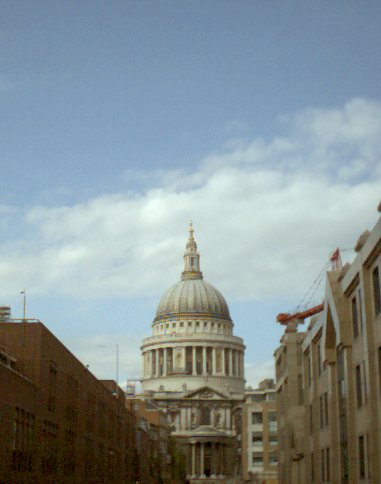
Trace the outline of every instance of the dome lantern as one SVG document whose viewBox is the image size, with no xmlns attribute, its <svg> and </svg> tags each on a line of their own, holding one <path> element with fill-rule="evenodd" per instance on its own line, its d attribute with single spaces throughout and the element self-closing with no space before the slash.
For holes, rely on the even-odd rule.
<svg viewBox="0 0 381 484">
<path fill-rule="evenodd" d="M 197 246 L 196 242 L 194 238 L 194 232 L 192 220 L 189 224 L 189 238 L 186 246 L 186 250 L 183 257 L 184 261 L 184 270 L 181 277 L 182 280 L 197 279 L 203 279 L 202 271 L 201 273 L 200 268 L 200 256 L 197 250 Z"/>
</svg>

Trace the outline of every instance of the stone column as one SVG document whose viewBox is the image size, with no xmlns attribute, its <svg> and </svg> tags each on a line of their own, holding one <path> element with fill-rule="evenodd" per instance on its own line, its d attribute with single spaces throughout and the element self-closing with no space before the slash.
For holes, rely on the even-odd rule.
<svg viewBox="0 0 381 484">
<path fill-rule="evenodd" d="M 217 444 L 213 442 L 211 444 L 211 478 L 215 478 L 217 474 L 218 470 L 217 469 L 217 455 L 216 457 Z"/>
<path fill-rule="evenodd" d="M 158 377 L 159 375 L 159 350 L 157 349 L 155 350 L 156 356 L 155 354 L 156 358 L 156 375 L 154 376 Z"/>
<path fill-rule="evenodd" d="M 202 441 L 200 445 L 201 446 L 200 451 L 200 477 L 203 478 L 205 477 L 204 470 L 204 444 Z"/>
<path fill-rule="evenodd" d="M 229 376 L 232 376 L 233 374 L 233 351 L 230 347 L 229 352 Z"/>
<path fill-rule="evenodd" d="M 225 351 L 226 351 L 224 347 L 222 350 L 222 357 L 221 361 L 222 369 L 222 374 L 225 375 L 226 375 L 225 366 L 226 362 L 225 364 Z"/>
<path fill-rule="evenodd" d="M 196 375 L 197 371 L 196 366 L 196 346 L 193 346 L 192 349 L 192 374 L 195 375 Z"/>
<path fill-rule="evenodd" d="M 216 373 L 216 348 L 214 347 L 212 347 L 212 375 L 215 375 Z"/>
<path fill-rule="evenodd" d="M 220 443 L 216 443 L 215 454 L 216 452 L 216 475 L 218 479 L 221 475 L 222 474 L 221 469 L 222 464 L 221 461 L 221 455 L 220 451 L 222 444 Z"/>
<path fill-rule="evenodd" d="M 220 476 L 221 477 L 223 477 L 225 472 L 224 454 L 224 444 L 221 444 L 219 450 L 220 470 L 219 468 Z"/>
<path fill-rule="evenodd" d="M 192 477 L 194 478 L 196 475 L 196 443 L 191 443 L 192 451 Z"/>
<path fill-rule="evenodd" d="M 164 361 L 163 362 L 163 376 L 167 376 L 167 348 L 164 348 L 163 353 L 163 357 Z"/>
<path fill-rule="evenodd" d="M 202 349 L 202 374 L 205 375 L 207 374 L 206 364 L 207 358 L 206 346 L 203 346 Z"/>
</svg>

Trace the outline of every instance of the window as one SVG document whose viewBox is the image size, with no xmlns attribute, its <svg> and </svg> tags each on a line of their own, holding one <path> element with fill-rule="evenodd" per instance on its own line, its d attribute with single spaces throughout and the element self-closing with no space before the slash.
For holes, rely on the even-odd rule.
<svg viewBox="0 0 381 484">
<path fill-rule="evenodd" d="M 276 412 L 268 412 L 269 430 L 271 432 L 276 432 L 277 430 L 277 417 Z"/>
<path fill-rule="evenodd" d="M 310 352 L 308 349 L 305 354 L 307 370 L 308 385 L 310 386 L 312 381 L 311 365 L 310 356 Z"/>
<path fill-rule="evenodd" d="M 255 394 L 251 395 L 251 401 L 254 402 L 260 402 L 265 401 L 266 395 L 262 393 L 260 394 Z"/>
<path fill-rule="evenodd" d="M 378 374 L 379 379 L 379 383 L 380 393 L 381 391 L 381 347 L 379 347 L 378 350 L 378 366 L 379 376 Z"/>
<path fill-rule="evenodd" d="M 277 455 L 275 451 L 270 451 L 269 454 L 269 464 L 272 465 L 276 465 L 278 464 Z"/>
<path fill-rule="evenodd" d="M 58 425 L 54 423 L 44 419 L 41 426 L 42 430 L 42 436 L 41 447 L 42 451 L 41 460 L 41 469 L 44 475 L 56 474 L 57 470 L 57 453 L 58 447 L 57 443 Z"/>
<path fill-rule="evenodd" d="M 65 410 L 66 414 L 65 416 L 68 422 L 70 422 L 75 425 L 77 423 L 78 409 L 78 399 L 79 395 L 78 388 L 78 381 L 71 375 L 66 375 L 66 408 Z"/>
<path fill-rule="evenodd" d="M 325 482 L 330 481 L 330 457 L 329 448 L 327 448 L 321 450 L 321 478 L 322 482 Z"/>
<path fill-rule="evenodd" d="M 54 363 L 50 363 L 49 365 L 48 388 L 48 394 L 49 392 L 47 406 L 49 411 L 54 412 L 55 412 L 56 408 L 57 385 L 57 369 Z"/>
<path fill-rule="evenodd" d="M 269 413 L 268 411 L 268 417 L 270 422 L 275 422 L 277 421 L 276 412 L 274 412 L 270 411 Z"/>
<path fill-rule="evenodd" d="M 65 434 L 64 451 L 64 476 L 70 477 L 75 474 L 76 458 L 75 446 L 76 440 L 76 434 L 70 430 L 66 430 Z"/>
<path fill-rule="evenodd" d="M 360 479 L 365 479 L 365 455 L 364 440 L 364 436 L 359 436 L 358 441 L 359 462 L 359 475 Z"/>
<path fill-rule="evenodd" d="M 366 366 L 365 361 L 362 361 L 362 366 L 361 364 L 362 370 L 362 375 L 363 393 L 363 402 L 366 403 L 367 401 L 367 381 Z"/>
<path fill-rule="evenodd" d="M 312 435 L 313 431 L 313 408 L 312 404 L 310 404 L 309 408 L 309 412 L 310 428 L 310 432 Z"/>
<path fill-rule="evenodd" d="M 320 376 L 322 372 L 323 368 L 322 367 L 321 347 L 320 341 L 316 347 L 317 356 L 318 374 Z"/>
<path fill-rule="evenodd" d="M 262 414 L 261 412 L 253 412 L 252 415 L 252 424 L 261 424 L 263 423 L 263 419 Z"/>
<path fill-rule="evenodd" d="M 252 436 L 252 443 L 254 447 L 261 447 L 263 446 L 263 442 L 262 435 L 260 435 L 253 433 Z"/>
<path fill-rule="evenodd" d="M 352 300 L 352 317 L 353 337 L 356 338 L 357 338 L 359 333 L 358 321 L 358 317 L 357 300 L 355 296 Z"/>
<path fill-rule="evenodd" d="M 210 425 L 211 423 L 211 417 L 210 419 L 211 413 L 210 408 L 204 407 L 202 408 L 201 409 L 201 425 Z"/>
<path fill-rule="evenodd" d="M 380 291 L 379 272 L 378 267 L 376 267 L 373 272 L 372 276 L 373 282 L 373 291 L 374 303 L 375 315 L 377 316 L 381 311 L 381 296 Z"/>
<path fill-rule="evenodd" d="M 184 327 L 184 323 L 182 322 L 180 322 L 180 327 Z"/>
<path fill-rule="evenodd" d="M 321 451 L 321 479 L 324 483 L 325 479 L 325 451 L 323 448 Z"/>
<path fill-rule="evenodd" d="M 358 315 L 360 331 L 361 333 L 363 330 L 363 325 L 362 306 L 362 302 L 361 289 L 359 289 L 358 292 Z"/>
<path fill-rule="evenodd" d="M 328 426 L 329 424 L 329 416 L 328 399 L 328 392 L 327 392 L 323 394 L 324 400 L 324 407 L 325 421 L 325 425 Z"/>
<path fill-rule="evenodd" d="M 34 432 L 35 416 L 16 406 L 13 430 L 13 442 L 12 465 L 12 470 L 20 472 L 31 471 L 32 469 L 32 456 L 34 441 Z"/>
<path fill-rule="evenodd" d="M 320 396 L 320 428 L 322 428 L 328 425 L 329 421 L 328 408 L 328 394 L 327 392 Z"/>
<path fill-rule="evenodd" d="M 255 467 L 262 467 L 263 465 L 263 458 L 261 454 L 253 454 L 252 463 L 254 468 Z"/>
<path fill-rule="evenodd" d="M 172 328 L 176 328 L 176 323 L 172 323 Z"/>
<path fill-rule="evenodd" d="M 277 442 L 277 437 L 275 436 L 270 435 L 269 438 L 269 445 L 277 445 L 278 441 Z"/>
<path fill-rule="evenodd" d="M 315 482 L 315 477 L 314 460 L 314 455 L 315 454 L 311 453 L 310 458 L 311 477 L 311 482 Z"/>
<path fill-rule="evenodd" d="M 366 436 L 366 459 L 367 473 L 367 477 L 370 481 L 371 478 L 371 475 L 369 461 L 369 448 L 370 450 L 369 441 L 369 433 L 367 433 Z"/>
<path fill-rule="evenodd" d="M 361 373 L 361 369 L 360 365 L 357 365 L 355 370 L 356 374 L 356 389 L 357 403 L 357 407 L 359 408 L 361 407 L 363 403 L 362 394 L 362 390 Z"/>
</svg>

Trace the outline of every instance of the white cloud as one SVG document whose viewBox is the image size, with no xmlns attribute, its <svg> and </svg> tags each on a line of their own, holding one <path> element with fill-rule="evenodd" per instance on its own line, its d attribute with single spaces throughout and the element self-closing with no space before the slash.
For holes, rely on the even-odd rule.
<svg viewBox="0 0 381 484">
<path fill-rule="evenodd" d="M 263 380 L 271 378 L 275 380 L 275 372 L 274 361 L 275 360 L 271 359 L 263 362 L 245 363 L 245 372 L 246 386 L 250 386 L 253 388 L 257 388 L 259 383 Z"/>
<path fill-rule="evenodd" d="M 70 294 L 79 297 L 159 295 L 179 277 L 186 237 L 186 223 L 193 218 L 206 279 L 217 285 L 229 299 L 300 298 L 327 260 L 329 252 L 337 246 L 352 247 L 361 232 L 375 222 L 377 215 L 375 211 L 381 192 L 381 104 L 369 100 L 355 99 L 341 109 L 307 110 L 282 119 L 288 125 L 288 135 L 267 142 L 258 139 L 247 142 L 227 144 L 221 151 L 207 156 L 192 170 L 126 173 L 126 177 L 146 183 L 146 189 L 116 194 L 104 194 L 79 204 L 52 207 L 38 206 L 28 209 L 19 227 L 23 237 L 5 238 L 0 248 L 0 278 L 7 281 L 6 291 L 11 294 L 23 287 L 28 287 L 29 292 Z M 10 214 L 0 212 L 0 220 Z"/>
<path fill-rule="evenodd" d="M 117 372 L 119 377 L 119 384 L 124 385 L 127 379 L 131 379 L 140 378 L 141 373 L 142 361 L 139 348 L 141 343 L 141 338 L 139 334 L 135 336 L 131 335 L 127 336 L 103 333 L 94 335 L 90 337 L 73 340 L 64 341 L 84 365 L 88 366 L 89 370 L 98 378 L 103 379 L 112 379 L 116 380 Z"/>
</svg>

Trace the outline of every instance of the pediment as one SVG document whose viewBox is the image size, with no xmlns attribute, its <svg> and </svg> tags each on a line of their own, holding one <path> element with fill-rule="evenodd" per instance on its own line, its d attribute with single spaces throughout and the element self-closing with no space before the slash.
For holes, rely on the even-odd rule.
<svg viewBox="0 0 381 484">
<path fill-rule="evenodd" d="M 190 391 L 184 396 L 184 398 L 197 400 L 197 399 L 218 400 L 225 400 L 228 398 L 226 395 L 211 388 L 206 386 Z"/>
</svg>

